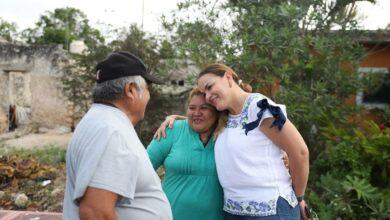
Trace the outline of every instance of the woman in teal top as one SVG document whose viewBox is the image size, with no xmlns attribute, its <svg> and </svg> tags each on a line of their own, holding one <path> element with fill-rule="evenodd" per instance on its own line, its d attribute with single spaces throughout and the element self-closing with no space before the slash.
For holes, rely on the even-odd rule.
<svg viewBox="0 0 390 220">
<path fill-rule="evenodd" d="M 204 94 L 195 88 L 190 94 L 187 112 L 188 119 L 176 121 L 173 129 L 167 129 L 166 138 L 158 140 L 154 139 L 147 148 L 148 153 L 154 169 L 158 169 L 162 164 L 165 169 L 165 176 L 162 183 L 163 189 L 169 199 L 172 209 L 174 220 L 222 220 L 224 217 L 222 208 L 223 206 L 223 192 L 217 177 L 214 155 L 214 139 L 212 136 L 215 128 L 218 122 L 218 113 L 215 108 L 205 102 Z"/>
</svg>

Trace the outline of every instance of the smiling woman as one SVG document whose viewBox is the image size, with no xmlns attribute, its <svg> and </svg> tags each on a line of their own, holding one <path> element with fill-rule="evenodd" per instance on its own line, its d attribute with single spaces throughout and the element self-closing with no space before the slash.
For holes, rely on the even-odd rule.
<svg viewBox="0 0 390 220">
<path fill-rule="evenodd" d="M 228 111 L 228 119 L 217 139 L 215 145 L 215 159 L 219 179 L 224 191 L 224 208 L 227 220 L 242 220 L 279 219 L 283 218 L 294 219 L 308 219 L 309 215 L 305 212 L 306 206 L 304 199 L 304 194 L 308 178 L 309 166 L 308 149 L 303 139 L 295 127 L 287 118 L 286 106 L 274 102 L 260 93 L 251 93 L 246 90 L 238 76 L 231 68 L 222 64 L 211 64 L 199 73 L 197 83 L 199 89 L 206 94 L 206 102 L 216 107 L 217 111 Z M 285 169 L 281 160 L 284 150 L 290 159 L 290 173 Z"/>
<path fill-rule="evenodd" d="M 223 214 L 222 208 L 223 204 L 223 193 L 217 177 L 214 155 L 214 146 L 215 140 L 212 136 L 218 120 L 218 113 L 215 108 L 206 103 L 204 95 L 199 90 L 195 89 L 191 92 L 188 104 L 187 113 L 188 120 L 182 120 L 176 121 L 172 129 L 167 129 L 167 134 L 166 138 L 152 141 L 147 149 L 151 161 L 155 170 L 162 165 L 165 167 L 165 176 L 162 185 L 171 205 L 174 219 L 199 220 L 223 220 Z"/>
<path fill-rule="evenodd" d="M 206 145 L 215 129 L 217 118 L 217 112 L 214 107 L 206 103 L 205 100 L 204 94 L 199 91 L 198 89 L 194 89 L 190 95 L 189 104 L 188 103 L 187 114 L 188 120 L 190 127 L 198 133 L 201 140 Z"/>
</svg>

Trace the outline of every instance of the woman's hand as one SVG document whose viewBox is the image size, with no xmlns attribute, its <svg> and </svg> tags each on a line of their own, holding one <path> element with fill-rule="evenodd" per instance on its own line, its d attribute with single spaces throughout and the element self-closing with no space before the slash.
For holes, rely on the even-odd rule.
<svg viewBox="0 0 390 220">
<path fill-rule="evenodd" d="M 284 151 L 282 151 L 283 156 L 282 159 L 285 166 L 288 171 L 289 169 L 289 159 L 287 153 Z"/>
<path fill-rule="evenodd" d="M 309 208 L 303 199 L 302 201 L 298 203 L 298 204 L 300 208 L 300 210 L 301 220 L 310 220 L 311 218 Z"/>
<path fill-rule="evenodd" d="M 187 117 L 179 115 L 169 115 L 171 116 L 167 116 L 165 120 L 160 126 L 155 133 L 153 137 L 155 139 L 160 140 L 161 137 L 165 138 L 166 137 L 166 133 L 165 130 L 167 127 L 172 128 L 175 121 L 175 120 L 182 119 L 187 119 Z"/>
</svg>

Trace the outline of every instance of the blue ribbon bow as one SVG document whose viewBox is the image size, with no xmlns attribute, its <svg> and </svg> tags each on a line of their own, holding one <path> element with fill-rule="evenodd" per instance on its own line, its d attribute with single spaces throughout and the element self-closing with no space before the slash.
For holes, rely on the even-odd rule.
<svg viewBox="0 0 390 220">
<path fill-rule="evenodd" d="M 282 111 L 280 107 L 276 106 L 273 106 L 268 103 L 267 99 L 263 99 L 259 101 L 258 100 L 257 105 L 260 109 L 260 110 L 257 114 L 257 120 L 254 121 L 246 124 L 242 127 L 246 130 L 245 131 L 246 136 L 248 132 L 258 127 L 264 112 L 268 109 L 275 119 L 272 124 L 271 128 L 275 126 L 280 130 L 281 130 L 286 121 L 286 118 Z"/>
</svg>

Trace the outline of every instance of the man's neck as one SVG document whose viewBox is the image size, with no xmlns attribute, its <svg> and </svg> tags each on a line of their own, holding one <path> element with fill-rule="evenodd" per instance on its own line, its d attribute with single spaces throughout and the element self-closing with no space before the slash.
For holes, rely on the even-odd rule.
<svg viewBox="0 0 390 220">
<path fill-rule="evenodd" d="M 123 112 L 124 113 L 125 113 L 127 117 L 128 117 L 134 127 L 139 121 L 136 117 L 134 117 L 128 109 L 129 109 L 126 104 L 122 101 L 111 101 L 113 102 L 108 102 L 113 105 Z"/>
</svg>

